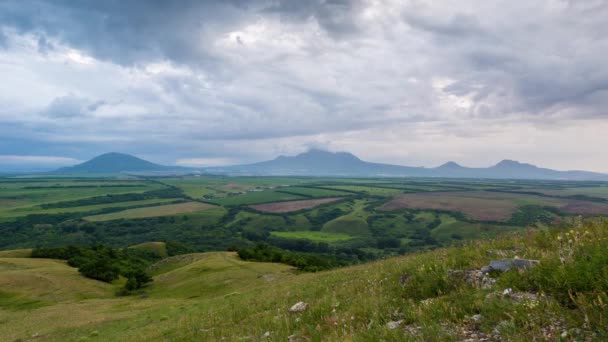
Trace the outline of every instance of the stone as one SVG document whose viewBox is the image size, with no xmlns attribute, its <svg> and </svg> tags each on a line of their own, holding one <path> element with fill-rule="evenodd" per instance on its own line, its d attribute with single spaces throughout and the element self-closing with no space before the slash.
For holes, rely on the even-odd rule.
<svg viewBox="0 0 608 342">
<path fill-rule="evenodd" d="M 507 258 L 508 259 L 497 260 L 491 261 L 489 265 L 483 267 L 481 270 L 482 273 L 488 273 L 492 271 L 499 271 L 504 272 L 508 271 L 512 269 L 526 269 L 539 265 L 539 260 L 521 259 L 516 259 L 518 258 L 513 259 Z"/>
<path fill-rule="evenodd" d="M 304 302 L 299 302 L 295 304 L 289 309 L 290 314 L 291 313 L 296 313 L 303 312 L 308 308 L 308 304 Z"/>
<path fill-rule="evenodd" d="M 403 320 L 399 320 L 397 321 L 393 321 L 389 322 L 386 324 L 388 329 L 395 329 L 399 327 L 403 322 Z"/>
</svg>

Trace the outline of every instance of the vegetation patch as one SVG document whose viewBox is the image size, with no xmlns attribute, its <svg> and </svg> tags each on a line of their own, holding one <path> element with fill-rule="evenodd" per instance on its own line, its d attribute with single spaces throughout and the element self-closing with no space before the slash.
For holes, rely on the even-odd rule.
<svg viewBox="0 0 608 342">
<path fill-rule="evenodd" d="M 336 198 L 326 198 L 320 199 L 302 200 L 270 203 L 264 204 L 252 205 L 250 207 L 258 211 L 272 213 L 282 213 L 291 212 L 313 208 L 317 206 L 323 204 L 330 203 L 343 199 L 338 197 Z"/>
<path fill-rule="evenodd" d="M 7 310 L 15 311 L 20 310 L 32 310 L 46 305 L 48 304 L 44 302 L 36 299 L 29 298 L 15 294 L 11 294 L 0 290 L 0 308 Z"/>
<path fill-rule="evenodd" d="M 227 206 L 246 205 L 262 203 L 265 203 L 294 200 L 303 199 L 305 198 L 302 196 L 292 194 L 288 194 L 275 191 L 253 191 L 247 193 L 224 197 L 225 198 L 214 199 L 212 202 Z"/>
<path fill-rule="evenodd" d="M 187 202 L 185 203 L 173 204 L 139 208 L 126 210 L 112 213 L 85 217 L 86 220 L 91 221 L 105 221 L 121 219 L 131 219 L 153 217 L 176 215 L 185 213 L 189 213 L 208 209 L 214 207 L 211 205 L 198 202 Z"/>
<path fill-rule="evenodd" d="M 316 231 L 291 231 L 287 232 L 272 232 L 271 235 L 279 237 L 289 239 L 305 239 L 313 241 L 324 242 L 332 242 L 349 240 L 353 238 L 353 236 L 346 234 Z"/>
</svg>

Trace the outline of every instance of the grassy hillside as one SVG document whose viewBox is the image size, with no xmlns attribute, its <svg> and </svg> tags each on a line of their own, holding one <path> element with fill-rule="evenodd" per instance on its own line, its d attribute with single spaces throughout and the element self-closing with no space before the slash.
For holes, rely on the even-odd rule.
<svg viewBox="0 0 608 342">
<path fill-rule="evenodd" d="M 488 338 L 518 341 L 537 340 L 606 340 L 608 336 L 608 254 L 608 222 L 595 221 L 584 224 L 573 222 L 567 230 L 521 233 L 491 240 L 470 242 L 461 246 L 381 260 L 372 263 L 319 273 L 297 274 L 285 265 L 241 261 L 232 253 L 221 252 L 183 255 L 166 259 L 153 266 L 154 281 L 142 296 L 112 297 L 112 286 L 78 276 L 75 270 L 60 262 L 41 259 L 23 259 L 0 257 L 0 322 L 0 340 L 30 339 L 71 341 L 144 340 L 275 340 L 322 340 L 387 341 L 398 340 L 443 341 Z M 467 270 L 478 269 L 493 260 L 516 257 L 540 260 L 540 265 L 528 270 L 491 274 L 498 282 L 488 289 L 477 288 L 464 281 L 448 277 L 448 269 Z M 289 313 L 288 308 L 300 301 L 306 302 L 309 308 L 301 313 Z M 39 279 L 52 279 L 46 286 Z"/>
</svg>

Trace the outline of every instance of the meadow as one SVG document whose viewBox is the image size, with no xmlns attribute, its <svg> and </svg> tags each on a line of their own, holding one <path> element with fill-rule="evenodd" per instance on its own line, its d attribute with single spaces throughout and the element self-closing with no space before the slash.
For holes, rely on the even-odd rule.
<svg viewBox="0 0 608 342">
<path fill-rule="evenodd" d="M 96 341 L 119 340 L 140 341 L 163 340 L 299 340 L 328 341 L 344 340 L 365 341 L 379 340 L 454 341 L 487 339 L 520 341 L 543 340 L 605 340 L 608 336 L 605 305 L 608 301 L 606 279 L 607 222 L 600 220 L 573 220 L 553 230 L 511 234 L 495 239 L 465 243 L 459 246 L 394 257 L 361 265 L 317 273 L 299 273 L 292 267 L 275 263 L 241 261 L 233 252 L 194 253 L 164 258 L 150 267 L 154 280 L 136 295 L 116 297 L 113 292 L 124 283 L 123 278 L 109 284 L 81 277 L 75 269 L 58 260 L 24 258 L 0 254 L 0 334 L 1 340 Z M 528 270 L 492 274 L 497 283 L 484 288 L 450 276 L 449 270 L 478 269 L 490 262 L 499 251 L 505 255 L 539 260 L 539 266 Z M 288 310 L 298 302 L 306 303 L 306 310 L 293 313 Z M 563 245 L 564 238 L 573 241 L 567 246 Z"/>
</svg>

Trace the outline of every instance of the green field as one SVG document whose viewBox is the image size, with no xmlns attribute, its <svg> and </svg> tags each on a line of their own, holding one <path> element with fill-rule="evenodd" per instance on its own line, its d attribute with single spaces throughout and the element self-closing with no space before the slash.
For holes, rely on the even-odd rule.
<svg viewBox="0 0 608 342">
<path fill-rule="evenodd" d="M 608 216 L 608 204 L 601 197 L 608 187 L 606 183 L 543 181 L 371 178 L 290 177 L 251 177 L 201 176 L 128 178 L 102 177 L 98 175 L 85 178 L 68 177 L 0 178 L 0 249 L 25 249 L 37 246 L 90 245 L 99 243 L 118 248 L 157 241 L 173 241 L 189 246 L 190 250 L 199 252 L 244 249 L 264 243 L 287 253 L 292 252 L 333 258 L 334 263 L 321 268 L 369 261 L 380 258 L 484 238 L 492 238 L 501 234 L 528 228 L 545 228 L 576 215 L 593 216 Z M 301 201 L 339 197 L 340 201 L 320 205 L 298 206 Z M 323 243 L 333 238 L 341 237 L 328 249 Z M 564 198 L 578 195 L 589 197 Z"/>
<path fill-rule="evenodd" d="M 327 188 L 338 190 L 343 190 L 355 192 L 375 196 L 386 196 L 398 194 L 405 192 L 402 190 L 394 188 L 372 187 L 368 186 L 348 185 L 333 185 Z"/>
<path fill-rule="evenodd" d="M 221 198 L 219 199 L 214 199 L 213 202 L 218 204 L 227 206 L 242 205 L 265 203 L 290 200 L 305 199 L 306 197 L 273 191 L 260 191 L 258 192 L 248 192 L 243 194 Z"/>
<path fill-rule="evenodd" d="M 85 217 L 85 220 L 92 221 L 105 221 L 121 219 L 132 219 L 163 216 L 169 216 L 201 211 L 213 208 L 211 205 L 198 202 L 188 202 L 184 203 L 153 206 L 141 208 L 131 209 L 121 211 L 108 214 L 104 214 Z"/>
<path fill-rule="evenodd" d="M 307 196 L 315 198 L 320 197 L 333 197 L 348 196 L 353 194 L 351 193 L 341 191 L 331 190 L 319 188 L 293 187 L 284 187 L 277 189 L 280 191 L 291 193 L 298 195 Z"/>
<path fill-rule="evenodd" d="M 329 232 L 311 231 L 291 231 L 287 232 L 272 232 L 271 234 L 278 237 L 290 239 L 305 239 L 313 241 L 324 242 L 331 242 L 348 240 L 353 238 L 353 236 L 348 234 L 333 233 Z"/>
</svg>

